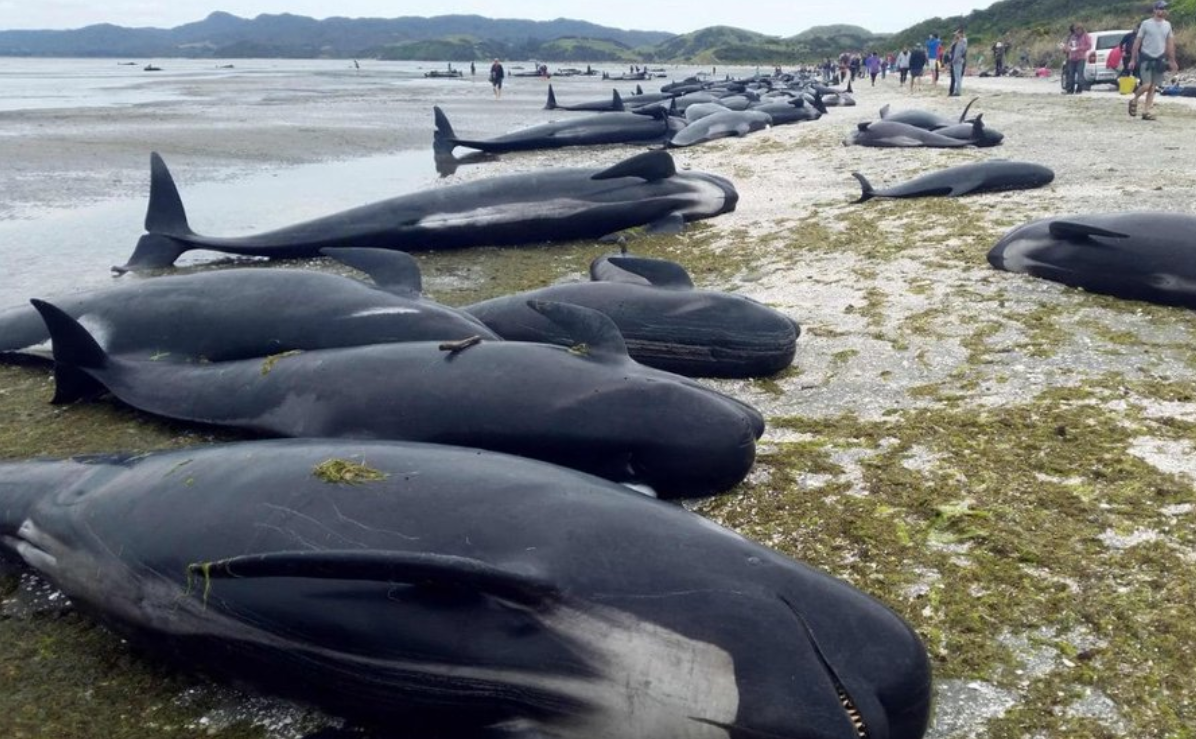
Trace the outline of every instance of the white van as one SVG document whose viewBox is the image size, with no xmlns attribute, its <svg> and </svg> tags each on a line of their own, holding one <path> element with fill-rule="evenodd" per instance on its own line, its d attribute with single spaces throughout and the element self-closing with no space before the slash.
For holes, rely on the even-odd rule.
<svg viewBox="0 0 1196 739">
<path fill-rule="evenodd" d="M 1122 65 L 1118 65 L 1116 69 L 1109 69 L 1106 65 L 1110 53 L 1119 46 L 1121 41 L 1130 30 L 1116 30 L 1089 32 L 1093 45 L 1088 54 L 1083 73 L 1083 78 L 1079 83 L 1083 90 L 1088 90 L 1095 84 L 1110 84 L 1116 86 L 1118 77 Z M 1061 69 L 1061 85 L 1065 85 L 1065 70 Z"/>
</svg>

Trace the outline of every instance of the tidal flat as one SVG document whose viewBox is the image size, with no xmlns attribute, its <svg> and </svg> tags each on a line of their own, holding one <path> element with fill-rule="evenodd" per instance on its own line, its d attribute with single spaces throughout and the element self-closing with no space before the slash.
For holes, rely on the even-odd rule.
<svg viewBox="0 0 1196 739">
<path fill-rule="evenodd" d="M 937 674 L 933 739 L 1190 737 L 1196 724 L 1196 619 L 1196 332 L 1192 311 L 1113 299 L 990 268 L 984 254 L 1012 227 L 1047 216 L 1141 210 L 1196 212 L 1195 101 L 1163 98 L 1153 124 L 1126 115 L 1126 98 L 1108 90 L 1062 97 L 1057 80 L 968 78 L 961 100 L 928 83 L 912 94 L 891 78 L 857 87 L 857 106 L 832 108 L 822 119 L 678 151 L 677 166 L 728 176 L 741 192 L 737 211 L 692 226 L 679 236 L 631 237 L 629 250 L 682 263 L 699 287 L 740 292 L 785 312 L 804 326 L 794 365 L 774 378 L 710 383 L 761 408 L 769 421 L 755 468 L 746 482 L 724 496 L 688 504 L 703 515 L 870 592 L 906 618 L 926 642 Z M 289 76 L 183 78 L 153 101 L 130 105 L 0 111 L 0 153 L 10 174 L 0 181 L 0 252 L 10 269 L 0 308 L 111 283 L 107 265 L 123 263 L 140 233 L 151 149 L 169 161 L 196 229 L 216 236 L 249 233 L 425 187 L 550 166 L 602 166 L 643 150 L 638 146 L 510 154 L 439 179 L 431 168 L 432 104 L 446 106 L 459 133 L 491 135 L 545 120 L 543 81 L 515 79 L 498 102 L 483 78 L 423 83 L 374 69 L 315 74 L 300 67 Z M 331 720 L 305 707 L 220 687 L 132 648 L 14 567 L 0 577 L 0 735 L 15 737 L 297 737 Z M 0 365 L 0 459 L 171 448 L 241 438 L 236 434 L 158 420 L 108 401 L 51 407 L 54 381 L 46 364 Z M 456 305 L 583 276 L 590 259 L 614 248 L 611 244 L 569 244 L 417 254 L 429 296 Z M 974 111 L 1007 136 L 999 149 L 939 151 L 844 147 L 841 139 L 886 104 L 956 115 L 974 94 Z M 1056 181 L 1044 189 L 943 199 L 852 201 L 860 194 L 852 170 L 881 188 L 942 167 L 991 158 L 1027 160 L 1054 168 Z M 558 101 L 592 100 L 610 92 L 611 83 L 574 78 L 553 81 Z M 215 254 L 192 253 L 183 269 L 219 268 L 231 263 Z M 340 269 L 319 259 L 302 267 Z"/>
</svg>

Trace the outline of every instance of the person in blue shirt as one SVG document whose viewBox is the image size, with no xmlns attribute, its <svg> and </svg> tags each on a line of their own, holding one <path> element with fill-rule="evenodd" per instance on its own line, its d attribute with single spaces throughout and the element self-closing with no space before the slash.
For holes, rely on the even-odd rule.
<svg viewBox="0 0 1196 739">
<path fill-rule="evenodd" d="M 926 58 L 931 70 L 932 83 L 937 84 L 939 77 L 939 66 L 941 42 L 938 34 L 931 34 L 926 43 Z"/>
</svg>

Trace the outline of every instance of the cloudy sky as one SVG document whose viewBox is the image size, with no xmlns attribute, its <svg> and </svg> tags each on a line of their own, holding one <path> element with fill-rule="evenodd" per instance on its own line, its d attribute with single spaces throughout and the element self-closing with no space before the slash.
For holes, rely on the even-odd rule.
<svg viewBox="0 0 1196 739">
<path fill-rule="evenodd" d="M 217 9 L 248 19 L 261 14 L 289 13 L 317 18 L 334 16 L 365 17 L 431 16 L 449 14 L 474 14 L 489 17 L 548 20 L 560 17 L 583 20 L 615 28 L 683 33 L 715 25 L 726 25 L 778 36 L 789 36 L 816 25 L 843 23 L 861 26 L 874 32 L 895 32 L 934 16 L 946 17 L 989 6 L 994 0 L 941 0 L 935 3 L 910 3 L 897 0 L 806 0 L 756 0 L 743 4 L 727 0 L 690 0 L 666 3 L 641 0 L 582 0 L 568 3 L 549 0 L 505 0 L 499 2 L 476 0 L 283 0 L 213 0 L 204 3 L 155 0 L 0 0 L 0 30 L 77 28 L 96 23 L 111 23 L 119 26 L 168 28 L 202 19 Z"/>
</svg>

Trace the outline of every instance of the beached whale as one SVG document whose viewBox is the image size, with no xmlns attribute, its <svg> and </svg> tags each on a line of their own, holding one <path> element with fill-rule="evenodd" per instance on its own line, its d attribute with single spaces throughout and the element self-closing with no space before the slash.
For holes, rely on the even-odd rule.
<svg viewBox="0 0 1196 739">
<path fill-rule="evenodd" d="M 844 145 L 857 145 L 873 147 L 906 147 L 957 148 L 974 145 L 983 139 L 983 123 L 977 118 L 972 125 L 973 136 L 968 139 L 956 138 L 908 124 L 886 120 L 859 122 L 856 130 L 843 140 Z"/>
<path fill-rule="evenodd" d="M 863 202 L 876 197 L 909 198 L 941 196 L 956 197 L 967 194 L 1042 187 L 1054 180 L 1054 172 L 1047 167 L 1033 163 L 1002 160 L 991 160 L 975 163 L 965 164 L 926 174 L 904 183 L 880 190 L 874 189 L 865 176 L 858 172 L 851 173 L 861 184 L 862 194 L 855 202 Z"/>
<path fill-rule="evenodd" d="M 122 282 L 115 287 L 54 298 L 55 305 L 89 328 L 104 351 L 125 356 L 177 362 L 220 361 L 265 356 L 287 351 L 330 348 L 397 341 L 448 341 L 472 337 L 498 339 L 486 326 L 463 311 L 423 298 L 419 266 L 408 253 L 390 250 L 349 248 L 325 250 L 328 256 L 368 274 L 375 284 L 328 273 L 296 269 L 235 268 Z M 0 311 L 0 352 L 30 351 L 49 340 L 49 333 L 39 313 L 28 303 Z"/>
<path fill-rule="evenodd" d="M 618 481 L 647 485 L 663 496 L 701 496 L 725 491 L 742 480 L 750 470 L 765 421 L 755 408 L 682 377 L 632 362 L 620 332 L 606 315 L 581 306 L 546 303 L 536 306 L 574 338 L 569 347 L 507 341 L 407 342 L 279 354 L 268 358 L 188 365 L 124 359 L 106 354 L 77 322 L 47 303 L 34 301 L 50 328 L 55 359 L 56 403 L 70 402 L 106 391 L 125 403 L 146 412 L 185 421 L 239 428 L 271 435 L 299 437 L 374 438 L 456 444 L 512 453 L 562 464 Z"/>
<path fill-rule="evenodd" d="M 1092 292 L 1168 305 L 1196 308 L 1196 217 L 1182 212 L 1132 212 L 1062 216 L 1038 220 L 1015 228 L 1002 237 L 987 255 L 989 263 L 997 269 L 1028 274 Z"/>
<path fill-rule="evenodd" d="M 921 109 L 905 109 L 893 112 L 888 104 L 884 105 L 879 111 L 880 118 L 887 121 L 904 123 L 928 130 L 935 130 L 964 122 L 970 107 L 980 99 L 976 97 L 969 101 L 957 119 L 952 119 L 934 112 Z"/>
<path fill-rule="evenodd" d="M 625 111 L 624 101 L 617 90 L 612 90 L 611 97 L 601 100 L 589 101 L 568 105 L 561 105 L 557 103 L 553 87 L 549 83 L 546 104 L 543 109 L 548 110 L 585 111 L 603 112 L 612 111 Z"/>
<path fill-rule="evenodd" d="M 688 124 L 669 139 L 667 145 L 671 147 L 683 147 L 695 145 L 722 138 L 735 136 L 740 137 L 749 133 L 765 129 L 771 125 L 771 117 L 766 113 L 750 110 L 738 111 L 726 110 L 704 116 Z"/>
<path fill-rule="evenodd" d="M 401 196 L 264 233 L 237 237 L 207 237 L 191 231 L 179 193 L 166 165 L 156 153 L 151 156 L 151 190 L 145 225 L 147 231 L 125 265 L 112 268 L 117 272 L 168 267 L 185 251 L 203 249 L 239 255 L 281 258 L 308 258 L 329 247 L 376 247 L 408 251 L 456 248 L 484 245 L 509 245 L 596 238 L 655 222 L 709 218 L 734 209 L 739 196 L 731 182 L 716 175 L 690 171 L 678 172 L 669 153 L 656 150 L 634 156 L 605 169 L 559 168 L 491 178 Z"/>
<path fill-rule="evenodd" d="M 484 301 L 463 308 L 507 340 L 543 342 L 567 346 L 572 342 L 566 330 L 530 307 L 537 301 L 553 301 L 585 306 L 609 316 L 623 336 L 630 356 L 639 363 L 691 377 L 759 378 L 775 374 L 792 364 L 800 331 L 798 324 L 783 313 L 746 297 L 726 292 L 694 289 L 688 275 L 678 278 L 676 270 L 685 271 L 673 263 L 629 257 L 608 257 L 608 265 L 641 276 L 647 284 L 635 284 L 626 280 L 564 283 Z"/>
<path fill-rule="evenodd" d="M 613 144 L 643 144 L 663 142 L 670 132 L 670 123 L 666 112 L 660 109 L 652 113 L 612 112 L 566 118 L 532 126 L 488 139 L 471 139 L 458 136 L 443 111 L 437 106 L 434 111 L 436 129 L 433 140 L 434 149 L 439 152 L 450 152 L 458 146 L 493 153 L 498 153 Z"/>
<path fill-rule="evenodd" d="M 859 739 L 919 739 L 928 724 L 932 682 L 926 650 L 914 632 L 887 607 L 851 586 L 677 507 L 561 467 L 471 449 L 364 441 L 286 440 L 232 444 L 125 456 L 0 463 L 0 552 L 20 559 L 64 592 L 74 603 L 157 657 L 321 706 L 358 725 L 411 736 L 588 739 Z"/>
</svg>

